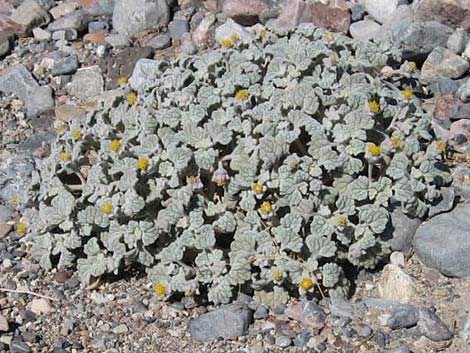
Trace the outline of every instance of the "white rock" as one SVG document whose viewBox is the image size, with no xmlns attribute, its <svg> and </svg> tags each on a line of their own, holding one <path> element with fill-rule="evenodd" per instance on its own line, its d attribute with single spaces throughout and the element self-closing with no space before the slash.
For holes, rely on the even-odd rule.
<svg viewBox="0 0 470 353">
<path fill-rule="evenodd" d="M 34 38 L 40 41 L 47 41 L 51 39 L 52 35 L 49 31 L 44 30 L 38 27 L 36 28 L 34 28 L 33 31 Z"/>
<path fill-rule="evenodd" d="M 366 41 L 373 40 L 379 36 L 382 26 L 376 22 L 369 20 L 363 20 L 356 22 L 352 23 L 349 28 L 351 36 L 355 39 Z"/>
<path fill-rule="evenodd" d="M 405 257 L 403 253 L 401 252 L 393 252 L 390 256 L 390 263 L 394 265 L 402 268 L 405 267 Z"/>
<path fill-rule="evenodd" d="M 377 285 L 379 298 L 391 300 L 403 303 L 409 303 L 414 301 L 417 296 L 415 280 L 396 265 L 389 264 L 384 267 L 382 274 Z"/>
<path fill-rule="evenodd" d="M 232 21 L 229 21 L 215 29 L 215 38 L 216 42 L 220 43 L 226 39 L 230 39 L 232 35 L 236 34 L 238 37 L 240 42 L 247 44 L 251 43 L 254 39 L 253 35 L 246 30 L 240 25 Z"/>
<path fill-rule="evenodd" d="M 101 71 L 98 66 L 92 66 L 79 69 L 73 76 L 69 88 L 69 93 L 74 96 L 83 101 L 91 99 L 100 95 L 104 90 L 104 82 Z"/>
<path fill-rule="evenodd" d="M 36 298 L 38 299 L 33 299 L 31 303 L 31 308 L 30 310 L 34 313 L 38 315 L 44 314 L 48 314 L 54 311 L 54 309 L 50 304 L 48 300 L 41 298 Z"/>
<path fill-rule="evenodd" d="M 364 8 L 370 16 L 371 16 L 376 20 L 381 23 L 385 23 L 390 21 L 391 15 L 398 7 L 399 5 L 406 4 L 406 0 L 362 0 L 361 3 Z"/>
<path fill-rule="evenodd" d="M 206 17 L 204 17 L 193 33 L 192 35 L 192 39 L 196 45 L 201 46 L 202 46 L 207 43 L 208 38 L 208 34 L 210 29 L 215 22 L 217 18 L 213 14 Z"/>
</svg>

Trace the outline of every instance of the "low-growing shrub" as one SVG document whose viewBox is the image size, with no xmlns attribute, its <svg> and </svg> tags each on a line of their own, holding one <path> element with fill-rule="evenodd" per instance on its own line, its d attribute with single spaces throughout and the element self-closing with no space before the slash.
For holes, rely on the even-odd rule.
<svg viewBox="0 0 470 353">
<path fill-rule="evenodd" d="M 371 43 L 360 42 L 306 24 L 294 30 L 283 32 L 264 32 L 250 45 L 239 43 L 236 37 L 228 39 L 221 48 L 196 56 L 181 57 L 173 62 L 155 62 L 157 73 L 133 99 L 122 98 L 113 108 L 99 110 L 60 129 L 50 156 L 41 162 L 29 192 L 30 205 L 24 214 L 24 222 L 33 241 L 33 255 L 44 268 L 76 266 L 84 282 L 111 273 L 119 273 L 125 265 L 138 263 L 144 266 L 159 298 L 166 299 L 177 293 L 188 296 L 206 295 L 215 304 L 228 302 L 238 290 L 253 294 L 257 300 L 271 306 L 284 302 L 293 294 L 320 291 L 331 296 L 345 296 L 349 290 L 344 270 L 348 266 L 374 268 L 388 251 L 383 235 L 390 225 L 389 214 L 398 206 L 414 217 L 425 217 L 429 203 L 440 199 L 439 186 L 450 182 L 450 175 L 439 165 L 445 145 L 432 139 L 429 116 L 423 112 L 415 95 L 419 90 L 414 63 L 399 64 L 400 52 Z"/>
</svg>

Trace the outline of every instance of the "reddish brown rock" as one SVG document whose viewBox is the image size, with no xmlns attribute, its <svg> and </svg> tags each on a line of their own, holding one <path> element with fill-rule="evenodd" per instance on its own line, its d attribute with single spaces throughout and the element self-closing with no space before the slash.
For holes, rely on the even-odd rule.
<svg viewBox="0 0 470 353">
<path fill-rule="evenodd" d="M 347 33 L 348 31 L 351 20 L 349 10 L 343 6 L 339 7 L 334 7 L 332 3 L 328 5 L 317 2 L 311 5 L 310 9 L 311 15 L 311 21 L 315 26 L 320 27 L 326 28 L 332 31 L 336 32 L 340 32 Z M 342 4 L 337 1 L 334 3 Z"/>
<path fill-rule="evenodd" d="M 278 18 L 274 23 L 273 26 L 277 28 L 288 28 L 296 26 L 302 22 L 308 22 L 308 13 L 306 10 L 306 3 L 302 0 L 293 0 L 285 3 Z"/>
<path fill-rule="evenodd" d="M 104 43 L 105 39 L 105 33 L 103 32 L 96 32 L 94 33 L 88 33 L 83 37 L 84 41 L 90 42 L 96 44 L 100 44 Z"/>
<path fill-rule="evenodd" d="M 470 29 L 470 0 L 420 0 L 415 7 L 415 16 L 416 20 L 425 21 L 435 21 L 454 27 L 461 27 L 465 29 Z"/>
<path fill-rule="evenodd" d="M 263 0 L 227 0 L 224 2 L 223 9 L 224 13 L 238 23 L 247 26 L 254 25 L 260 21 L 259 15 L 264 11 L 265 5 Z"/>
<path fill-rule="evenodd" d="M 452 107 L 457 104 L 461 103 L 460 99 L 457 97 L 453 95 L 444 95 L 438 97 L 436 103 L 434 111 L 434 118 L 438 119 L 440 121 L 444 122 L 449 120 L 449 117 Z"/>
<path fill-rule="evenodd" d="M 9 18 L 7 17 L 1 17 L 0 15 L 0 31 L 14 34 L 20 37 L 25 37 L 26 35 L 27 28 L 26 27 L 15 22 Z"/>
</svg>

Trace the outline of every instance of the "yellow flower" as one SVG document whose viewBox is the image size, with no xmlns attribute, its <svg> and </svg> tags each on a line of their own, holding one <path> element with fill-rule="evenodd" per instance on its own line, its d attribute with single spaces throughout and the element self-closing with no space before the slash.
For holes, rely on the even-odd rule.
<svg viewBox="0 0 470 353">
<path fill-rule="evenodd" d="M 272 278 L 276 281 L 280 281 L 282 278 L 282 273 L 279 271 L 274 271 L 272 274 Z"/>
<path fill-rule="evenodd" d="M 436 145 L 438 150 L 440 153 L 444 153 L 446 150 L 446 143 L 443 141 L 442 140 L 438 140 L 437 142 L 436 140 Z"/>
<path fill-rule="evenodd" d="M 71 134 L 74 139 L 79 139 L 81 137 L 81 133 L 80 130 L 76 129 L 74 129 Z"/>
<path fill-rule="evenodd" d="M 391 143 L 393 148 L 399 148 L 401 145 L 401 139 L 398 137 L 395 136 L 391 138 Z"/>
<path fill-rule="evenodd" d="M 222 47 L 227 48 L 232 46 L 232 41 L 229 39 L 223 39 L 220 44 L 221 44 Z"/>
<path fill-rule="evenodd" d="M 342 215 L 338 217 L 337 222 L 338 226 L 344 226 L 346 225 L 348 220 L 346 216 Z"/>
<path fill-rule="evenodd" d="M 166 290 L 165 286 L 161 283 L 157 283 L 155 286 L 155 294 L 159 297 L 164 297 L 166 294 Z"/>
<path fill-rule="evenodd" d="M 302 289 L 306 290 L 310 289 L 313 285 L 313 283 L 311 279 L 307 278 L 304 278 L 300 281 L 299 285 Z"/>
<path fill-rule="evenodd" d="M 263 213 L 267 214 L 271 212 L 272 210 L 272 206 L 270 202 L 268 201 L 264 202 L 260 207 L 260 211 Z"/>
<path fill-rule="evenodd" d="M 379 103 L 378 103 L 374 100 L 370 102 L 369 103 L 369 107 L 370 111 L 374 113 L 378 113 L 380 111 L 380 107 Z"/>
<path fill-rule="evenodd" d="M 409 65 L 410 72 L 411 71 L 415 71 L 417 67 L 417 64 L 416 63 L 412 61 L 413 62 L 409 62 L 408 66 Z"/>
<path fill-rule="evenodd" d="M 106 203 L 102 206 L 101 210 L 103 213 L 108 214 L 112 212 L 113 207 L 111 203 Z"/>
<path fill-rule="evenodd" d="M 124 77 L 119 77 L 117 81 L 118 85 L 125 85 L 127 83 L 127 79 Z"/>
<path fill-rule="evenodd" d="M 13 196 L 10 196 L 9 200 L 10 204 L 15 205 L 18 203 L 18 200 L 16 195 L 11 195 Z"/>
<path fill-rule="evenodd" d="M 267 29 L 263 29 L 262 31 L 261 29 L 260 36 L 263 40 L 267 35 L 268 33 L 268 30 Z"/>
<path fill-rule="evenodd" d="M 244 100 L 248 98 L 248 92 L 245 90 L 240 90 L 238 91 L 237 91 L 235 95 L 236 99 L 240 100 Z"/>
<path fill-rule="evenodd" d="M 323 40 L 324 39 L 329 41 L 334 39 L 334 35 L 331 33 L 327 33 L 323 36 Z"/>
<path fill-rule="evenodd" d="M 26 232 L 26 225 L 23 223 L 18 223 L 17 226 L 17 232 L 20 234 L 25 234 Z"/>
<path fill-rule="evenodd" d="M 64 132 L 65 128 L 65 125 L 63 124 L 60 125 L 55 128 L 55 130 L 57 134 L 62 134 L 60 133 Z"/>
<path fill-rule="evenodd" d="M 132 92 L 127 95 L 127 102 L 131 105 L 135 103 L 137 96 L 135 92 Z"/>
<path fill-rule="evenodd" d="M 59 159 L 61 159 L 63 161 L 67 161 L 71 159 L 71 155 L 70 154 L 66 152 L 61 152 L 63 153 L 59 153 Z"/>
<path fill-rule="evenodd" d="M 380 155 L 381 151 L 381 147 L 374 144 L 373 144 L 368 147 L 368 151 L 372 156 L 376 156 Z"/>
<path fill-rule="evenodd" d="M 402 90 L 401 93 L 404 98 L 408 99 L 412 97 L 412 95 L 413 95 L 411 90 L 405 89 L 406 90 Z"/>
<path fill-rule="evenodd" d="M 259 194 L 263 192 L 263 188 L 262 184 L 258 183 L 253 183 L 255 184 L 252 184 L 251 188 L 254 193 Z"/>
<path fill-rule="evenodd" d="M 225 180 L 218 180 L 217 182 L 216 180 L 216 185 L 220 187 L 225 185 Z"/>
<path fill-rule="evenodd" d="M 236 33 L 234 33 L 230 35 L 230 40 L 233 42 L 237 42 L 240 38 L 238 34 Z"/>
<path fill-rule="evenodd" d="M 97 158 L 96 155 L 92 154 L 91 153 L 88 157 L 88 161 L 91 163 L 94 163 L 95 162 Z"/>
<path fill-rule="evenodd" d="M 145 158 L 142 157 L 138 159 L 137 164 L 137 168 L 141 170 L 146 169 L 148 165 L 148 160 Z"/>
<path fill-rule="evenodd" d="M 113 139 L 111 143 L 110 148 L 113 152 L 115 152 L 119 149 L 121 144 L 119 140 L 117 139 Z"/>
</svg>

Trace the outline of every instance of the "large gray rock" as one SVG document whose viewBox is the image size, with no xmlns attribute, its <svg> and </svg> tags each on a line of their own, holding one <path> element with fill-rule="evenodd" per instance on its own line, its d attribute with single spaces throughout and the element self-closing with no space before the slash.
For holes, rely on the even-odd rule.
<svg viewBox="0 0 470 353">
<path fill-rule="evenodd" d="M 33 27 L 40 26 L 44 25 L 49 23 L 50 17 L 47 11 L 43 8 L 34 0 L 26 0 L 16 9 L 13 12 L 10 17 L 13 21 L 26 27 L 27 30 L 31 30 Z"/>
<path fill-rule="evenodd" d="M 131 37 L 137 33 L 167 25 L 170 18 L 170 12 L 166 0 L 117 0 L 113 13 L 112 21 L 113 27 L 118 33 Z"/>
<path fill-rule="evenodd" d="M 453 29 L 437 22 L 430 21 L 427 22 L 400 23 L 392 27 L 384 36 L 384 40 L 403 50 L 403 55 L 405 59 L 413 59 L 422 57 L 428 54 L 438 46 L 446 46 L 448 39 L 453 32 Z"/>
<path fill-rule="evenodd" d="M 52 90 L 47 86 L 40 87 L 32 75 L 24 65 L 16 65 L 5 71 L 0 77 L 0 92 L 8 94 L 14 94 L 25 103 L 26 112 L 28 116 L 35 117 L 42 113 L 51 109 L 54 107 L 54 102 L 52 96 Z"/>
<path fill-rule="evenodd" d="M 442 341 L 449 340 L 453 335 L 445 323 L 431 310 L 426 308 L 419 309 L 419 316 L 418 327 L 421 333 L 426 337 L 433 341 Z"/>
<path fill-rule="evenodd" d="M 390 227 L 387 231 L 388 243 L 393 251 L 398 251 L 407 254 L 411 251 L 414 237 L 416 231 L 421 223 L 421 220 L 417 218 L 412 218 L 407 215 L 400 209 L 396 209 L 392 212 L 391 217 Z"/>
<path fill-rule="evenodd" d="M 92 21 L 93 17 L 84 11 L 82 10 L 77 10 L 63 17 L 59 18 L 48 25 L 47 29 L 52 32 L 56 31 L 72 29 L 79 31 L 79 32 L 84 31 L 88 28 L 88 24 Z"/>
<path fill-rule="evenodd" d="M 428 266 L 437 269 L 445 275 L 453 277 L 463 277 L 470 276 L 470 235 L 470 204 L 461 204 L 451 212 L 438 215 L 421 225 L 417 231 L 414 240 L 414 245 L 416 253 L 421 260 Z"/>
<path fill-rule="evenodd" d="M 208 341 L 223 338 L 227 339 L 237 337 L 246 334 L 248 328 L 252 321 L 253 317 L 252 310 L 235 305 L 226 305 L 207 313 L 201 315 L 190 322 L 189 327 L 193 339 L 200 341 Z"/>
<path fill-rule="evenodd" d="M 464 51 L 469 38 L 467 31 L 462 29 L 457 29 L 449 38 L 447 44 L 447 48 L 454 52 L 456 54 L 460 54 Z"/>
<path fill-rule="evenodd" d="M 446 79 L 455 79 L 460 77 L 469 69 L 470 65 L 468 61 L 450 50 L 442 47 L 436 47 L 429 55 L 422 67 L 420 79 L 422 82 L 427 83 L 437 82 Z"/>
<path fill-rule="evenodd" d="M 12 196 L 16 197 L 19 201 L 27 201 L 22 199 L 24 192 L 30 183 L 32 174 L 35 169 L 34 159 L 24 155 L 18 155 L 13 158 L 9 158 L 0 164 L 0 198 L 8 201 Z"/>
</svg>

